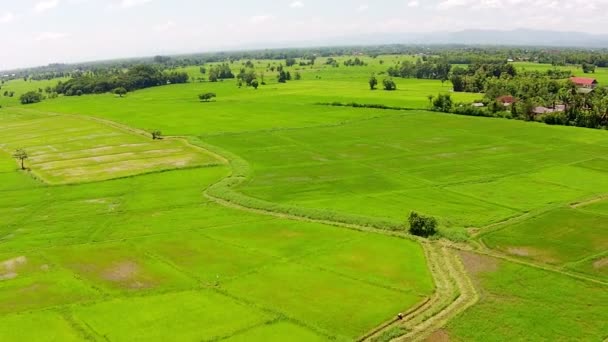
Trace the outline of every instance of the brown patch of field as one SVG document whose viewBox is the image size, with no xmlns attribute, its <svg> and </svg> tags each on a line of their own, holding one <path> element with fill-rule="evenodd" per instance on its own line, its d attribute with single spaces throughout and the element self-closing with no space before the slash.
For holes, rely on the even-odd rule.
<svg viewBox="0 0 608 342">
<path fill-rule="evenodd" d="M 104 269 L 101 273 L 103 279 L 111 282 L 120 284 L 123 286 L 133 289 L 137 289 L 148 288 L 152 286 L 152 284 L 143 282 L 138 279 L 141 268 L 136 262 L 130 261 L 122 261 L 111 265 L 111 266 Z"/>
<path fill-rule="evenodd" d="M 28 261 L 25 256 L 21 256 L 14 258 L 10 259 L 0 262 L 0 281 L 14 279 L 19 275 L 16 271 L 19 267 L 25 265 Z"/>
<path fill-rule="evenodd" d="M 506 249 L 509 254 L 522 257 L 528 257 L 536 259 L 546 263 L 555 263 L 558 261 L 549 255 L 544 251 L 529 247 L 510 247 Z"/>
<path fill-rule="evenodd" d="M 425 341 L 428 342 L 449 342 L 450 340 L 449 334 L 448 334 L 446 330 L 442 329 L 439 329 L 430 335 Z"/>
<path fill-rule="evenodd" d="M 604 258 L 599 259 L 594 262 L 593 263 L 593 268 L 597 270 L 603 269 L 607 267 L 608 267 L 608 257 L 604 257 Z"/>
<path fill-rule="evenodd" d="M 498 270 L 498 261 L 493 258 L 472 253 L 463 251 L 459 253 L 464 266 L 468 273 L 475 275 L 481 273 L 494 272 Z"/>
</svg>

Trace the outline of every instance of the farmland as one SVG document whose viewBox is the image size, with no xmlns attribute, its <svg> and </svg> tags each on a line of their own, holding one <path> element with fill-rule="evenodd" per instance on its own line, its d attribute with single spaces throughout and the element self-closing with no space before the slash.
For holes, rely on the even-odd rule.
<svg viewBox="0 0 608 342">
<path fill-rule="evenodd" d="M 5 99 L 0 115 L 0 330 L 9 331 L 8 340 L 181 340 L 267 341 L 288 339 L 298 341 L 358 340 L 402 311 L 407 317 L 375 335 L 399 330 L 404 339 L 446 335 L 455 340 L 603 340 L 608 336 L 607 297 L 608 134 L 604 131 L 502 119 L 470 117 L 428 111 L 428 95 L 451 94 L 456 102 L 473 102 L 483 95 L 451 92 L 450 82 L 398 78 L 396 91 L 370 90 L 367 82 L 371 72 L 379 75 L 398 60 L 414 60 L 413 56 L 362 57 L 367 66 L 333 68 L 320 58 L 314 66 L 290 68 L 303 78 L 282 84 L 266 68 L 273 60 L 253 61 L 258 74 L 267 72 L 266 84 L 255 90 L 228 80 L 214 83 L 203 81 L 198 67 L 180 68 L 191 76 L 191 82 L 139 90 L 122 97 L 109 94 L 58 97 L 25 107 Z M 438 218 L 440 236 L 429 241 L 411 237 L 403 227 L 411 210 Z M 21 147 L 29 153 L 26 171 L 20 170 L 11 153 Z M 395 110 L 329 105 L 354 103 L 401 107 Z M 201 103 L 196 96 L 204 91 L 217 93 L 216 101 Z M 38 83 L 14 80 L 14 86 L 36 88 Z M 152 140 L 149 131 L 161 130 L 165 139 Z M 517 68 L 545 67 L 529 63 Z M 340 64 L 350 57 L 337 57 Z"/>
</svg>

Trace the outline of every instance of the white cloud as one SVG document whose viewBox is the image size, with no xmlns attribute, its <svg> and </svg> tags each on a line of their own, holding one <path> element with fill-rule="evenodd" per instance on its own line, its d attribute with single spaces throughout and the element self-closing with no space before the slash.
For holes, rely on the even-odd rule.
<svg viewBox="0 0 608 342">
<path fill-rule="evenodd" d="M 368 10 L 369 8 L 370 7 L 366 4 L 363 4 L 361 5 L 357 8 L 358 13 L 359 12 L 364 12 Z"/>
<path fill-rule="evenodd" d="M 41 1 L 36 4 L 34 8 L 35 12 L 42 12 L 55 8 L 59 5 L 59 0 L 47 0 L 45 1 Z"/>
<path fill-rule="evenodd" d="M 160 32 L 164 32 L 168 31 L 172 29 L 176 26 L 176 23 L 174 21 L 170 20 L 165 23 L 156 27 L 156 30 Z"/>
<path fill-rule="evenodd" d="M 250 23 L 254 24 L 258 24 L 270 21 L 270 20 L 274 19 L 274 16 L 270 15 L 255 15 L 257 16 L 253 16 L 249 19 Z"/>
<path fill-rule="evenodd" d="M 408 2 L 407 6 L 411 8 L 416 8 L 420 6 L 420 5 L 419 1 L 415 0 L 411 0 L 413 1 Z"/>
<path fill-rule="evenodd" d="M 292 8 L 300 8 L 304 7 L 304 3 L 300 1 L 295 1 L 290 4 L 291 9 Z"/>
<path fill-rule="evenodd" d="M 14 17 L 13 13 L 9 12 L 7 12 L 0 15 L 0 24 L 4 24 L 12 22 L 14 19 Z"/>
<path fill-rule="evenodd" d="M 52 41 L 61 39 L 65 38 L 69 36 L 70 35 L 66 33 L 54 32 L 41 32 L 36 38 L 37 41 Z"/>
<path fill-rule="evenodd" d="M 152 1 L 153 0 L 122 0 L 117 7 L 124 8 L 130 8 L 138 6 L 143 5 Z"/>
</svg>

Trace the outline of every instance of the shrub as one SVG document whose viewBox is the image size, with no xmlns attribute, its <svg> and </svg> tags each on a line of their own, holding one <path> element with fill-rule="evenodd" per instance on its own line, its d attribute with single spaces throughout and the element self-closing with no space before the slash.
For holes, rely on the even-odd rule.
<svg viewBox="0 0 608 342">
<path fill-rule="evenodd" d="M 34 91 L 29 91 L 31 92 L 24 93 L 20 98 L 20 102 L 23 104 L 31 104 L 41 102 L 43 98 L 43 95 L 38 92 Z"/>
<path fill-rule="evenodd" d="M 204 102 L 207 102 L 216 97 L 216 94 L 214 93 L 204 93 L 199 95 L 199 99 Z"/>
<path fill-rule="evenodd" d="M 384 90 L 388 91 L 392 91 L 397 90 L 397 87 L 394 81 L 390 78 L 387 78 L 383 80 L 383 82 Z"/>
<path fill-rule="evenodd" d="M 413 235 L 424 237 L 429 237 L 435 235 L 437 232 L 437 222 L 435 218 L 421 215 L 415 212 L 411 212 L 408 220 L 410 225 L 409 232 Z"/>
</svg>

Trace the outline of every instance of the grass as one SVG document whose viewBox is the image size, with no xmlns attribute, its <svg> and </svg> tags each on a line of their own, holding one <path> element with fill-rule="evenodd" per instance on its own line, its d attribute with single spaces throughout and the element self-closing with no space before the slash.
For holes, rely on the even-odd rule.
<svg viewBox="0 0 608 342">
<path fill-rule="evenodd" d="M 608 148 L 608 137 L 602 132 L 494 119 L 465 117 L 421 112 L 407 113 L 333 126 L 279 131 L 203 136 L 204 140 L 242 156 L 252 165 L 252 177 L 237 189 L 247 195 L 271 202 L 317 209 L 326 209 L 381 219 L 404 220 L 410 210 L 437 216 L 445 230 L 456 230 L 472 227 L 481 227 L 532 211 L 558 204 L 565 204 L 608 191 L 608 175 L 601 171 L 592 170 L 584 165 L 585 161 L 601 157 Z M 332 137 L 319 142 L 318 137 Z M 578 154 L 569 153 L 574 147 Z"/>
<path fill-rule="evenodd" d="M 229 175 L 228 167 L 220 164 L 151 173 L 139 169 L 139 174 L 128 177 L 91 181 L 86 176 L 66 184 L 47 185 L 18 170 L 7 152 L 0 155 L 0 211 L 5 219 L 0 227 L 0 319 L 19 313 L 24 315 L 5 321 L 8 329 L 25 326 L 26 312 L 50 309 L 59 310 L 79 336 L 117 340 L 151 340 L 166 339 L 195 340 L 273 334 L 262 327 L 277 325 L 276 333 L 293 330 L 305 340 L 309 337 L 351 339 L 363 334 L 431 293 L 433 286 L 420 246 L 410 240 L 394 240 L 389 237 L 374 237 L 365 245 L 350 245 L 347 254 L 367 257 L 380 250 L 388 257 L 403 257 L 409 260 L 384 269 L 380 257 L 359 268 L 354 264 L 335 264 L 328 260 L 317 260 L 311 267 L 302 259 L 322 253 L 334 253 L 345 243 L 368 238 L 367 234 L 324 225 L 276 219 L 220 206 L 203 198 L 203 189 Z M 141 138 L 137 133 L 78 117 L 64 117 L 66 144 L 54 144 L 55 150 L 34 148 L 41 143 L 26 144 L 40 161 L 64 150 L 76 151 L 71 141 L 87 140 L 77 133 L 92 123 L 94 128 L 111 132 L 115 143 L 127 143 Z M 45 114 L 4 109 L 1 122 L 22 137 L 37 129 L 32 121 L 60 125 L 62 120 L 45 120 Z M 288 293 L 290 301 L 277 305 L 265 295 L 284 291 L 283 283 L 301 291 Z M 37 130 L 28 140 L 50 143 L 43 130 Z M 85 147 L 87 158 L 96 158 L 103 150 Z M 315 301 L 309 300 L 329 283 L 336 284 Z M 194 153 L 209 159 L 209 153 L 184 144 Z M 349 311 L 359 311 L 352 319 L 344 319 Z M 327 310 L 327 303 L 335 303 L 331 312 Z M 258 293 L 251 291 L 254 282 L 259 289 Z M 302 287 L 305 282 L 317 287 Z M 34 173 L 38 164 L 31 163 Z M 371 299 L 361 301 L 363 294 Z M 303 278 L 293 278 L 294 272 Z M 329 312 L 320 317 L 315 314 Z"/>
<path fill-rule="evenodd" d="M 128 176 L 140 173 L 221 163 L 216 158 L 193 148 L 183 141 L 173 139 L 154 141 L 150 138 L 135 134 L 131 134 L 122 129 L 108 126 L 96 121 L 83 119 L 82 117 L 35 114 L 27 115 L 27 121 L 22 116 L 8 115 L 1 116 L 3 129 L 0 134 L 1 146 L 7 153 L 23 147 L 28 153 L 27 165 L 41 179 L 54 184 L 95 181 Z"/>
<path fill-rule="evenodd" d="M 608 222 L 608 217 L 579 211 L 575 209 L 558 209 L 517 224 L 511 225 L 503 229 L 488 235 L 484 240 L 489 247 L 503 251 L 507 253 L 532 259 L 552 264 L 561 265 L 579 260 L 598 254 L 608 248 L 608 238 L 603 230 Z"/>
<path fill-rule="evenodd" d="M 0 97 L 0 169 L 0 329 L 12 332 L 8 340 L 36 339 L 147 340 L 285 340 L 353 340 L 431 296 L 435 287 L 421 246 L 417 241 L 264 215 L 217 204 L 207 194 L 245 207 L 309 218 L 403 231 L 406 217 L 413 210 L 439 218 L 442 235 L 467 241 L 467 231 L 476 231 L 490 248 L 534 264 L 550 264 L 600 280 L 606 277 L 606 243 L 603 232 L 608 190 L 608 135 L 602 131 L 426 112 L 429 94 L 450 93 L 450 85 L 431 80 L 397 79 L 398 92 L 370 91 L 366 82 L 372 72 L 382 79 L 388 66 L 412 56 L 380 56 L 363 67 L 328 67 L 320 57 L 315 66 L 290 68 L 304 79 L 279 85 L 265 65 L 279 61 L 254 61 L 259 74 L 264 72 L 267 84 L 259 89 L 238 88 L 233 80 L 218 83 L 196 82 L 137 91 L 121 98 L 109 94 L 51 99 L 25 108 Z M 605 286 L 558 273 L 498 260 L 471 263 L 464 260 L 480 291 L 481 301 L 448 323 L 446 333 L 457 340 L 543 339 L 558 340 L 600 340 L 605 337 Z M 30 153 L 29 172 L 20 172 L 10 154 L 21 146 Z M 336 102 L 414 109 L 406 111 L 317 105 Z M 139 131 L 154 129 L 184 138 L 153 141 Z M 218 94 L 217 102 L 199 103 L 197 94 L 210 91 Z M 452 94 L 456 101 L 473 101 L 481 94 Z M 10 81 L 8 86 L 32 89 L 36 82 Z M 45 335 L 31 327 L 37 322 L 53 331 Z M 183 69 L 199 78 L 198 66 Z M 404 331 L 392 330 L 383 335 L 387 339 Z M 96 118 L 108 119 L 128 126 L 114 125 Z M 517 64 L 520 69 L 542 66 Z M 216 153 L 229 160 L 229 165 L 216 157 Z"/>
<path fill-rule="evenodd" d="M 3 332 L 3 339 L 7 341 L 36 341 L 71 342 L 82 341 L 84 337 L 65 320 L 60 313 L 50 311 L 41 311 L 39 312 L 11 315 L 0 317 L 0 328 Z"/>
<path fill-rule="evenodd" d="M 172 340 L 180 341 L 209 340 L 230 335 L 243 329 L 252 327 L 272 319 L 272 315 L 265 314 L 212 291 L 172 293 L 146 297 L 121 298 L 89 306 L 82 306 L 75 310 L 75 317 L 90 326 L 98 334 L 113 341 L 127 341 Z M 127 317 L 123 313 L 129 313 Z"/>
<path fill-rule="evenodd" d="M 604 306 L 608 299 L 608 293 L 604 287 L 562 276 L 558 274 L 495 259 L 468 254 L 464 256 L 466 269 L 473 274 L 477 286 L 481 293 L 481 299 L 479 303 L 448 323 L 446 330 L 451 338 L 456 340 L 479 341 L 533 340 L 566 341 L 570 340 L 599 341 L 606 337 L 608 317 Z"/>
</svg>

